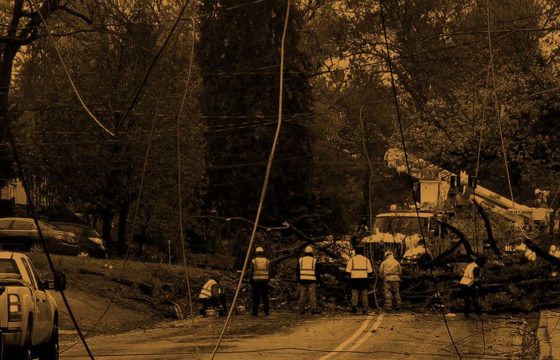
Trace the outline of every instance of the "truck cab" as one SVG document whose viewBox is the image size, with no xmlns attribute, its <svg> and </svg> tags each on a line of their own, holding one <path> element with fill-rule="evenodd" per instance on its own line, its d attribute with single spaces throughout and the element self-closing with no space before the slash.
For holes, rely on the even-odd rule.
<svg viewBox="0 0 560 360">
<path fill-rule="evenodd" d="M 58 359 L 58 326 L 59 312 L 57 304 L 53 297 L 47 290 L 61 290 L 64 286 L 61 282 L 43 281 L 38 274 L 32 262 L 25 254 L 14 252 L 0 252 L 0 308 L 8 310 L 0 312 L 0 329 L 1 345 L 11 359 L 28 359 L 30 355 L 36 355 L 42 360 Z"/>
<path fill-rule="evenodd" d="M 398 210 L 379 214 L 375 218 L 371 235 L 363 238 L 362 243 L 369 252 L 372 258 L 377 261 L 383 260 L 384 253 L 388 250 L 392 251 L 396 258 L 405 262 L 414 262 L 425 257 L 432 258 L 442 253 L 456 240 L 453 235 L 444 229 L 437 220 L 444 221 L 454 214 L 427 210 L 422 210 L 417 213 L 413 210 Z"/>
</svg>

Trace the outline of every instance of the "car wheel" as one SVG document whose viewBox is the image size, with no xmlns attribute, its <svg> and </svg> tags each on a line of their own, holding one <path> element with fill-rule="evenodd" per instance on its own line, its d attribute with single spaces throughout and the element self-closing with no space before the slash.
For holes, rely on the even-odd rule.
<svg viewBox="0 0 560 360">
<path fill-rule="evenodd" d="M 30 252 L 33 253 L 39 253 L 43 252 L 43 248 L 42 244 L 38 243 L 33 243 L 30 248 Z"/>
<path fill-rule="evenodd" d="M 50 339 L 48 343 L 44 345 L 39 354 L 39 360 L 59 360 L 59 341 L 58 326 L 55 322 L 53 325 L 53 331 Z"/>
</svg>

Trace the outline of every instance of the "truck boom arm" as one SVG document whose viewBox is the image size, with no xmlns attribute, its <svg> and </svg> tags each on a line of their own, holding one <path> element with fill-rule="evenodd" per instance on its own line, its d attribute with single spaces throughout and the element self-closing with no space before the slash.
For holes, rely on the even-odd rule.
<svg viewBox="0 0 560 360">
<path fill-rule="evenodd" d="M 546 220 L 549 209 L 532 208 L 515 202 L 488 189 L 477 184 L 474 189 L 473 196 L 476 201 L 481 205 L 488 207 L 495 213 L 503 217 L 520 225 L 526 220 L 533 220 L 542 221 Z M 410 172 L 415 179 L 422 180 L 427 176 L 433 180 L 434 175 L 444 186 L 441 187 L 442 197 L 446 198 L 450 187 L 450 177 L 458 175 L 416 156 L 412 154 L 408 154 L 410 168 Z M 394 169 L 400 173 L 408 173 L 404 153 L 401 149 L 391 148 L 385 154 L 385 159 L 387 166 Z"/>
</svg>

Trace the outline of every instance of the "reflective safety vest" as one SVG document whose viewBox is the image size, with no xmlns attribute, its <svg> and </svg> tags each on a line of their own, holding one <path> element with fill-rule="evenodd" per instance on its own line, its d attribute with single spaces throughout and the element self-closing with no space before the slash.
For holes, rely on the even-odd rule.
<svg viewBox="0 0 560 360">
<path fill-rule="evenodd" d="M 212 297 L 212 286 L 216 285 L 217 286 L 218 285 L 216 281 L 212 279 L 210 279 L 204 284 L 199 296 L 200 299 L 208 299 Z"/>
<path fill-rule="evenodd" d="M 479 267 L 476 263 L 472 262 L 473 263 L 469 263 L 465 269 L 464 274 L 459 283 L 466 286 L 470 286 L 474 284 L 475 279 L 474 270 Z"/>
<path fill-rule="evenodd" d="M 263 257 L 257 257 L 252 260 L 253 268 L 253 280 L 258 280 L 256 281 L 263 280 L 269 280 L 269 261 L 267 258 Z"/>
<path fill-rule="evenodd" d="M 316 260 L 314 257 L 310 256 L 304 256 L 299 259 L 300 279 L 301 280 L 310 280 L 315 281 L 317 280 L 315 271 L 316 265 Z"/>
<path fill-rule="evenodd" d="M 353 279 L 364 279 L 368 278 L 368 274 L 372 272 L 372 268 L 369 259 L 362 255 L 354 255 L 350 260 L 346 270 L 346 271 L 351 273 L 350 278 Z"/>
</svg>

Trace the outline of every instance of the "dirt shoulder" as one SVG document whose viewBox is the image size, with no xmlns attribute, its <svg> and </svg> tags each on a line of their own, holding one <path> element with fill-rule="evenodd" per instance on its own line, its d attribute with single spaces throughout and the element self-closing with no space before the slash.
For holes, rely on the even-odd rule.
<svg viewBox="0 0 560 360">
<path fill-rule="evenodd" d="M 123 260 L 111 260 L 62 256 L 53 256 L 55 267 L 66 275 L 67 287 L 65 293 L 74 314 L 83 332 L 88 333 L 94 328 L 94 334 L 113 334 L 131 330 L 149 328 L 159 322 L 178 319 L 175 303 L 183 310 L 188 308 L 188 294 L 184 267 L 157 263 L 146 263 L 128 260 L 123 273 Z M 193 298 L 197 295 L 203 281 L 209 276 L 227 277 L 228 274 L 195 268 L 189 268 Z M 60 325 L 63 335 L 72 334 L 75 330 L 60 294 L 52 292 L 58 302 L 60 311 Z M 53 279 L 43 254 L 33 254 L 32 259 L 43 279 Z"/>
</svg>

